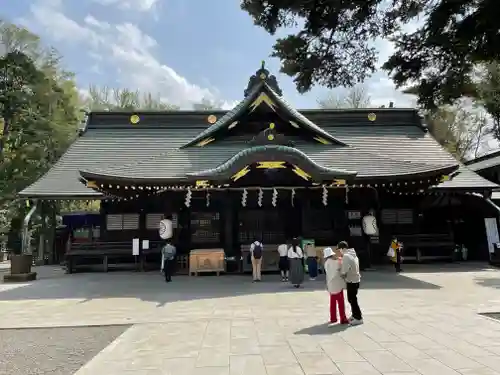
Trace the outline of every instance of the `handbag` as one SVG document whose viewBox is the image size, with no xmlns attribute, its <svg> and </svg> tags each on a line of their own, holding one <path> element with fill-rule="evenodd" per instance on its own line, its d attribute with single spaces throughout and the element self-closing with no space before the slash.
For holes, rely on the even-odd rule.
<svg viewBox="0 0 500 375">
<path fill-rule="evenodd" d="M 395 255 L 395 250 L 391 247 L 389 247 L 389 249 L 387 253 L 387 256 L 391 258 L 393 258 Z"/>
</svg>

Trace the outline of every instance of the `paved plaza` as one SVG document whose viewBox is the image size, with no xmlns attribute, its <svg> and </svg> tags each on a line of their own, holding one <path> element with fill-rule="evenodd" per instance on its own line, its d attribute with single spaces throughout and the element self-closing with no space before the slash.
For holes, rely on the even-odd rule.
<svg viewBox="0 0 500 375">
<path fill-rule="evenodd" d="M 403 274 L 397 275 L 390 268 L 364 272 L 360 300 L 366 324 L 355 327 L 327 327 L 328 301 L 323 280 L 305 282 L 304 289 L 296 290 L 280 282 L 276 275 L 265 277 L 262 283 L 252 284 L 249 276 L 193 277 L 179 276 L 170 284 L 163 283 L 160 273 L 113 272 L 64 275 L 58 267 L 38 267 L 39 281 L 21 284 L 0 284 L 0 373 L 11 375 L 45 374 L 62 375 L 197 375 L 297 375 L 356 374 L 413 375 L 500 375 L 500 323 L 479 313 L 500 312 L 500 271 L 480 264 L 407 266 Z"/>
</svg>

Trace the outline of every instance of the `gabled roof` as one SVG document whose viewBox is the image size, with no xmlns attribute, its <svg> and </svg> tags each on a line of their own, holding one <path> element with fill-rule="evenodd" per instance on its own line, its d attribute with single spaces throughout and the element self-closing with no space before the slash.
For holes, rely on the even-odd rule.
<svg viewBox="0 0 500 375">
<path fill-rule="evenodd" d="M 40 179 L 19 194 L 25 197 L 56 198 L 93 198 L 102 196 L 80 182 L 80 170 L 124 178 L 132 176 L 144 179 L 162 178 L 166 180 L 217 167 L 249 147 L 251 138 L 236 138 L 222 144 L 210 144 L 204 147 L 180 148 L 207 127 L 206 119 L 210 112 L 184 111 L 180 112 L 169 112 L 139 113 L 142 122 L 133 126 L 128 120 L 133 113 L 92 113 L 87 129 L 74 143 L 57 163 Z M 302 111 L 321 125 L 322 129 L 349 146 L 321 145 L 298 139 L 294 142 L 294 147 L 320 166 L 341 171 L 357 171 L 356 179 L 364 179 L 376 176 L 390 178 L 434 171 L 456 166 L 458 162 L 438 144 L 414 119 L 414 110 L 364 109 L 360 110 L 310 110 Z M 478 190 L 493 187 L 489 182 L 476 178 L 474 188 Z M 367 114 L 372 112 L 377 115 L 377 121 L 367 121 Z"/>
<path fill-rule="evenodd" d="M 273 90 L 264 79 L 255 85 L 244 99 L 237 104 L 234 108 L 219 119 L 215 123 L 188 142 L 182 147 L 187 147 L 195 145 L 210 139 L 216 135 L 222 129 L 230 129 L 235 126 L 238 119 L 244 112 L 254 110 L 261 102 L 267 105 L 291 118 L 290 122 L 290 126 L 298 128 L 302 127 L 315 135 L 317 140 L 321 143 L 331 143 L 339 145 L 345 145 L 343 143 L 308 119 L 308 118 L 295 109 Z M 267 95 L 270 99 L 270 103 L 266 97 Z"/>
<path fill-rule="evenodd" d="M 451 175 L 449 180 L 441 182 L 436 188 L 438 189 L 459 190 L 472 191 L 476 191 L 486 189 L 496 189 L 500 188 L 498 184 L 492 182 L 484 178 L 470 169 L 467 165 L 461 165 L 457 171 Z"/>
<path fill-rule="evenodd" d="M 500 165 L 500 150 L 492 153 L 470 160 L 464 163 L 469 170 L 478 172 L 487 169 L 497 167 Z"/>
</svg>

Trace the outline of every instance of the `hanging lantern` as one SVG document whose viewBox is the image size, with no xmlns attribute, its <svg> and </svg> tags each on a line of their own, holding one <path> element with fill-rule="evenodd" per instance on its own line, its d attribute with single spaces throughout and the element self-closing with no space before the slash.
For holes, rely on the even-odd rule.
<svg viewBox="0 0 500 375">
<path fill-rule="evenodd" d="M 189 187 L 187 190 L 187 192 L 185 198 L 185 205 L 186 207 L 190 207 L 192 195 L 192 193 Z"/>
<path fill-rule="evenodd" d="M 208 190 L 206 193 L 206 207 L 209 207 L 210 205 L 210 193 Z"/>
<path fill-rule="evenodd" d="M 295 195 L 296 194 L 295 189 L 292 189 L 291 194 L 291 203 L 292 207 L 294 207 L 294 203 Z"/>
<path fill-rule="evenodd" d="M 263 199 L 263 190 L 259 188 L 258 198 L 258 202 L 257 202 L 259 207 L 262 207 Z"/>
<path fill-rule="evenodd" d="M 172 221 L 168 219 L 165 219 L 160 221 L 159 232 L 160 238 L 165 239 L 163 240 L 171 238 L 173 234 L 173 230 Z"/>
<path fill-rule="evenodd" d="M 373 212 L 369 212 L 366 216 L 363 217 L 362 221 L 362 225 L 364 233 L 369 236 L 378 236 L 379 233 L 378 228 L 376 217 L 374 216 Z"/>
<path fill-rule="evenodd" d="M 327 186 L 323 186 L 322 199 L 323 205 L 326 206 L 328 205 L 328 191 L 326 187 Z"/>
<path fill-rule="evenodd" d="M 246 207 L 247 203 L 248 190 L 244 189 L 242 194 L 241 203 L 242 207 Z"/>
<path fill-rule="evenodd" d="M 278 192 L 277 191 L 274 187 L 273 190 L 272 199 L 272 203 L 273 207 L 276 207 L 277 203 Z"/>
</svg>

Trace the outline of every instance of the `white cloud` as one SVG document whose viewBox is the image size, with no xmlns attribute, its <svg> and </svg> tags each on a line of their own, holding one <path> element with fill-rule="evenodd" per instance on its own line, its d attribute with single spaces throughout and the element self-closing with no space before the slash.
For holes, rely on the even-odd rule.
<svg viewBox="0 0 500 375">
<path fill-rule="evenodd" d="M 92 0 L 93 2 L 98 3 L 105 6 L 114 6 L 120 9 L 125 10 L 131 10 L 136 11 L 147 12 L 151 11 L 155 9 L 157 4 L 158 4 L 158 0 Z"/>
<path fill-rule="evenodd" d="M 80 23 L 70 18 L 64 13 L 63 0 L 39 0 L 30 7 L 31 13 L 29 18 L 25 18 L 27 26 L 42 34 L 48 35 L 57 42 L 65 42 L 80 46 L 82 51 L 98 63 L 101 70 L 113 69 L 120 87 L 132 88 L 159 95 L 166 102 L 188 108 L 194 103 L 200 102 L 203 98 L 220 101 L 215 91 L 192 83 L 169 66 L 160 62 L 155 56 L 155 49 L 158 44 L 156 40 L 139 29 L 136 25 L 130 23 L 112 24 L 100 20 L 89 14 Z M 155 0 L 144 0 L 143 3 L 154 4 Z M 141 0 L 129 0 L 128 3 L 139 3 Z M 113 0 L 99 0 L 109 2 Z"/>
</svg>

